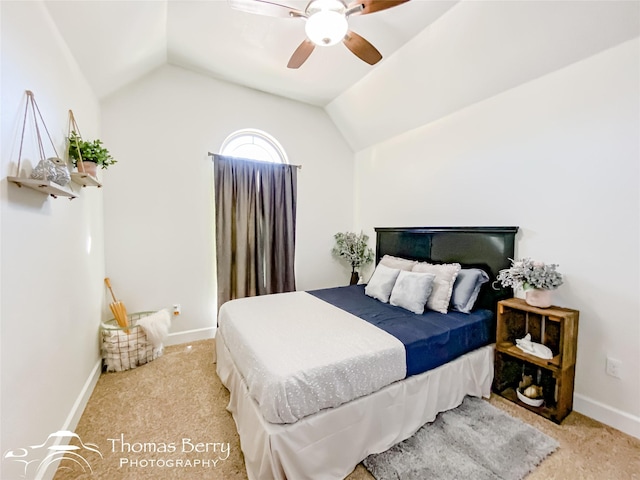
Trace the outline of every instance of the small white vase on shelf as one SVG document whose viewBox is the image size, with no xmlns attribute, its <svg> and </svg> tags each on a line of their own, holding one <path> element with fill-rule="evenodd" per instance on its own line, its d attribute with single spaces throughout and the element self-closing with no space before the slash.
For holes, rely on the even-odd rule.
<svg viewBox="0 0 640 480">
<path fill-rule="evenodd" d="M 544 289 L 536 289 L 532 289 L 526 290 L 525 295 L 525 302 L 530 305 L 541 308 L 549 308 L 552 304 L 552 290 Z"/>
</svg>

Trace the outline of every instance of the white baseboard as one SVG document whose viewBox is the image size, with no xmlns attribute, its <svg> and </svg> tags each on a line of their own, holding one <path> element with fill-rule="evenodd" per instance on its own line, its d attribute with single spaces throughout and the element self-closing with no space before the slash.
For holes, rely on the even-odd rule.
<svg viewBox="0 0 640 480">
<path fill-rule="evenodd" d="M 98 359 L 72 407 L 61 429 L 62 430 L 73 432 L 76 428 L 92 393 L 102 372 L 102 359 Z M 210 327 L 169 334 L 165 346 L 187 343 L 207 339 L 215 337 L 216 327 Z M 35 480 L 51 480 L 55 476 L 56 470 L 53 465 L 39 475 Z"/>
<path fill-rule="evenodd" d="M 207 328 L 197 329 L 180 332 L 173 333 L 169 334 L 167 339 L 164 343 L 165 346 L 175 345 L 213 338 L 215 337 L 216 327 L 208 327 Z"/>
<path fill-rule="evenodd" d="M 99 359 L 94 366 L 73 405 L 61 429 L 59 430 L 73 432 L 76 428 L 99 378 L 102 371 L 102 359 Z M 55 476 L 57 467 L 57 461 L 55 464 L 56 468 L 52 466 L 46 469 L 36 476 L 36 480 L 51 480 Z M 57 445 L 61 442 L 57 439 L 54 443 Z"/>
<path fill-rule="evenodd" d="M 62 430 L 74 431 L 77 426 L 91 395 L 102 372 L 102 359 L 100 358 L 94 366 L 89 376 L 79 394 L 63 426 Z"/>
<path fill-rule="evenodd" d="M 588 397 L 578 394 L 574 394 L 574 403 L 573 408 L 575 411 L 621 431 L 627 434 L 640 439 L 640 417 L 632 415 L 596 401 Z"/>
</svg>

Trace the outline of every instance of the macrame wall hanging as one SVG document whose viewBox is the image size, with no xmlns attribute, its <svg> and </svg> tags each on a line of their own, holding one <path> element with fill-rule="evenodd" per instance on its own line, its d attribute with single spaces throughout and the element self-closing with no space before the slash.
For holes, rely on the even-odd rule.
<svg viewBox="0 0 640 480">
<path fill-rule="evenodd" d="M 44 121 L 43 117 L 37 104 L 33 92 L 26 90 L 27 98 L 23 120 L 17 166 L 17 177 L 8 177 L 8 180 L 20 186 L 26 186 L 50 195 L 55 198 L 59 196 L 65 196 L 72 199 L 77 196 L 67 187 L 71 177 L 67 161 L 62 159 L 58 154 L 53 141 Z M 21 176 L 22 155 L 29 112 L 30 112 L 37 145 L 38 162 L 31 172 L 28 178 Z M 45 132 L 54 155 L 47 157 L 41 129 Z"/>
</svg>

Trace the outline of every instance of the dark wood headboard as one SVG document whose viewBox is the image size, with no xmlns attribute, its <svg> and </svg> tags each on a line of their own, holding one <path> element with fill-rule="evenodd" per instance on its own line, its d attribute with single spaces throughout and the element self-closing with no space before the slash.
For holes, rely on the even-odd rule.
<svg viewBox="0 0 640 480">
<path fill-rule="evenodd" d="M 376 228 L 376 264 L 385 254 L 409 259 L 434 263 L 460 263 L 463 268 L 481 268 L 489 274 L 490 281 L 483 286 L 476 303 L 476 308 L 487 308 L 495 311 L 498 300 L 514 296 L 511 289 L 494 289 L 492 285 L 501 269 L 509 268 L 514 257 L 515 245 L 515 236 L 519 227 L 511 226 L 500 226 L 496 227 L 418 227 L 396 228 Z"/>
</svg>

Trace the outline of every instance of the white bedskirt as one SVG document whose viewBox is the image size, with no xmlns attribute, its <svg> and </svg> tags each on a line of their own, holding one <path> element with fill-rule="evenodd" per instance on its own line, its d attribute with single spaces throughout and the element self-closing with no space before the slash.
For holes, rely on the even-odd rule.
<svg viewBox="0 0 640 480">
<path fill-rule="evenodd" d="M 485 346 L 435 369 L 389 385 L 376 392 L 331 409 L 327 409 L 290 424 L 273 424 L 266 421 L 248 392 L 247 387 L 232 361 L 222 336 L 216 334 L 217 372 L 221 380 L 231 393 L 228 409 L 232 414 L 239 433 L 249 480 L 287 479 L 292 480 L 315 479 L 343 479 L 369 454 L 382 452 L 412 435 L 424 424 L 433 421 L 438 413 L 458 406 L 466 395 L 489 397 L 493 375 L 493 345 Z"/>
</svg>

